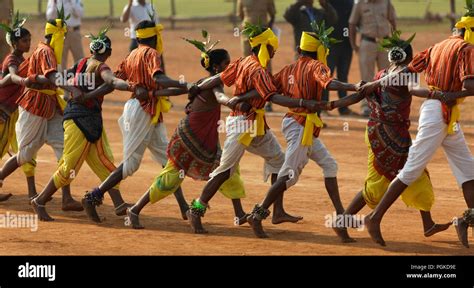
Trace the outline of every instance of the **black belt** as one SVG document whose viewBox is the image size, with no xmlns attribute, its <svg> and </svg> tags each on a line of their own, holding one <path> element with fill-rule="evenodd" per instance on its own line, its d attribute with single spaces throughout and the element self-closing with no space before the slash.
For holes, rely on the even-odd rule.
<svg viewBox="0 0 474 288">
<path fill-rule="evenodd" d="M 375 43 L 377 43 L 377 39 L 372 37 L 368 36 L 362 34 L 361 39 L 364 40 Z M 389 36 L 386 36 L 382 38 L 380 39 L 384 39 L 388 37 Z"/>
<path fill-rule="evenodd" d="M 79 31 L 80 29 L 80 24 L 79 26 L 72 27 L 70 28 L 74 31 Z"/>
<path fill-rule="evenodd" d="M 375 38 L 364 35 L 363 36 L 362 34 L 361 39 L 364 40 L 371 42 L 376 43 L 376 39 Z"/>
</svg>

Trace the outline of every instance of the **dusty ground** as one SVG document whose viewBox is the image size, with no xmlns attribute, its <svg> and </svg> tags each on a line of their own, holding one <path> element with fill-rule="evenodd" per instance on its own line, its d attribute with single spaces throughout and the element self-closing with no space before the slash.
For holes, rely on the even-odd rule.
<svg viewBox="0 0 474 288">
<path fill-rule="evenodd" d="M 288 254 L 307 255 L 401 255 L 412 254 L 435 255 L 472 255 L 473 251 L 462 248 L 458 242 L 454 228 L 428 239 L 423 237 L 420 217 L 417 211 L 407 208 L 400 200 L 389 210 L 382 227 L 388 246 L 382 249 L 371 241 L 366 231 L 350 231 L 358 242 L 350 245 L 341 244 L 331 229 L 324 226 L 325 216 L 333 211 L 324 186 L 321 170 L 313 163 L 309 163 L 304 171 L 300 182 L 285 195 L 285 206 L 290 213 L 304 216 L 304 220 L 298 224 L 271 225 L 269 220 L 264 223 L 271 237 L 267 240 L 256 239 L 248 226 L 240 227 L 233 226 L 233 210 L 230 201 L 218 194 L 212 202 L 212 208 L 203 220 L 211 234 L 207 235 L 192 235 L 187 223 L 181 219 L 174 197 L 170 197 L 155 205 L 146 207 L 141 215 L 146 230 L 136 231 L 124 226 L 124 219 L 113 214 L 110 198 L 106 197 L 105 204 L 98 210 L 106 217 L 106 221 L 99 225 L 92 224 L 82 212 L 65 213 L 60 210 L 60 192 L 48 206 L 48 210 L 57 221 L 50 223 L 40 223 L 37 233 L 26 229 L 0 229 L 0 255 L 155 255 L 226 254 L 249 255 L 257 254 L 272 255 Z M 363 140 L 364 121 L 356 119 L 344 119 L 329 116 L 326 121 L 330 127 L 323 131 L 321 137 L 339 163 L 340 169 L 338 178 L 343 203 L 347 205 L 363 183 L 366 172 L 367 150 Z M 214 39 L 222 40 L 221 46 L 229 50 L 233 58 L 240 55 L 239 40 L 234 37 L 230 26 L 211 27 L 209 23 L 190 25 L 175 31 L 167 30 L 164 37 L 166 66 L 169 76 L 176 78 L 183 74 L 187 81 L 194 81 L 205 75 L 199 64 L 199 53 L 178 37 L 198 37 L 201 28 L 207 27 Z M 464 211 L 465 205 L 461 191 L 457 186 L 442 151 L 440 149 L 428 167 L 431 173 L 437 200 L 432 211 L 435 221 L 445 222 Z M 247 153 L 241 162 L 241 168 L 248 196 L 243 200 L 244 208 L 248 211 L 261 200 L 269 187 L 268 183 L 261 182 L 263 160 Z M 122 138 L 118 128 L 117 121 L 128 94 L 114 92 L 105 104 L 104 113 L 105 127 L 118 164 L 122 158 Z M 140 170 L 120 185 L 127 202 L 134 202 L 144 193 L 161 167 L 146 153 Z M 15 194 L 8 202 L 0 203 L 0 213 L 31 213 L 33 209 L 27 204 L 26 187 L 23 174 L 18 171 L 5 181 L 2 192 Z M 40 191 L 55 169 L 55 160 L 51 148 L 43 148 L 38 156 L 37 187 Z M 113 56 L 108 63 L 115 68 L 127 53 L 128 41 L 123 36 L 122 27 L 115 27 L 110 34 L 113 41 Z M 274 67 L 276 72 L 293 59 L 291 29 L 286 25 L 280 25 L 286 36 L 276 57 Z M 98 184 L 98 180 L 85 164 L 72 186 L 74 196 L 79 200 L 85 191 Z M 419 51 L 446 37 L 447 33 L 440 29 L 433 29 L 428 33 L 419 33 L 414 44 L 415 51 Z M 473 152 L 474 134 L 473 100 L 469 100 L 463 107 L 463 116 L 468 143 Z M 186 97 L 179 97 L 174 100 L 175 106 L 165 119 L 170 136 L 182 116 Z M 182 187 L 188 200 L 198 196 L 204 183 L 186 179 Z M 277 113 L 267 118 L 280 143 L 285 147 L 280 128 L 281 115 Z M 34 33 L 34 46 L 38 41 L 43 26 L 30 22 L 29 27 Z M 357 55 L 351 70 L 350 81 L 354 82 L 359 79 Z M 83 33 L 90 30 L 96 32 L 102 23 L 94 22 L 85 24 Z M 412 110 L 414 133 L 420 101 L 415 101 Z M 360 213 L 368 214 L 370 209 L 365 209 Z"/>
</svg>

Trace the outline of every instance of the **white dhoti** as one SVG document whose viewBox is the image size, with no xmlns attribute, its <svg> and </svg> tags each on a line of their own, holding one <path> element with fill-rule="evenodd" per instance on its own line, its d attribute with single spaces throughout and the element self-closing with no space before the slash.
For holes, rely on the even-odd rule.
<svg viewBox="0 0 474 288">
<path fill-rule="evenodd" d="M 211 178 L 230 169 L 230 175 L 233 175 L 234 172 L 246 150 L 265 159 L 263 178 L 265 182 L 271 174 L 277 174 L 281 167 L 284 161 L 285 155 L 282 151 L 281 147 L 273 133 L 269 130 L 267 130 L 265 135 L 253 138 L 249 146 L 247 147 L 239 142 L 239 137 L 245 130 L 246 123 L 248 123 L 245 116 L 228 116 L 226 119 L 226 138 L 220 160 L 220 164 L 210 175 Z"/>
<path fill-rule="evenodd" d="M 164 166 L 167 161 L 166 151 L 168 143 L 166 127 L 163 123 L 151 124 L 151 115 L 145 112 L 137 99 L 131 99 L 126 102 L 123 113 L 118 121 L 123 137 L 123 179 L 131 175 L 138 170 L 146 148 L 151 151 L 153 159 Z"/>
<path fill-rule="evenodd" d="M 16 126 L 16 130 L 18 142 L 18 150 L 17 161 L 20 166 L 31 161 L 36 155 L 39 150 L 45 143 L 52 147 L 57 158 L 59 160 L 62 156 L 64 145 L 63 116 L 57 111 L 51 119 L 47 119 L 33 114 L 20 107 L 19 108 L 19 117 Z"/>
<path fill-rule="evenodd" d="M 426 100 L 422 105 L 420 109 L 418 132 L 409 151 L 408 159 L 403 168 L 396 177 L 405 184 L 410 185 L 421 175 L 438 148 L 442 146 L 451 168 L 459 186 L 466 182 L 474 179 L 474 159 L 468 147 L 462 131 L 459 125 L 457 131 L 453 134 L 447 135 L 447 125 L 443 119 L 441 102 L 437 100 Z"/>
<path fill-rule="evenodd" d="M 337 176 L 338 166 L 336 160 L 331 155 L 321 140 L 313 136 L 313 142 L 312 146 L 303 146 L 301 143 L 304 131 L 304 127 L 291 117 L 285 117 L 282 122 L 282 130 L 287 142 L 287 149 L 285 153 L 285 161 L 278 174 L 278 178 L 288 176 L 290 177 L 286 184 L 287 189 L 296 184 L 303 169 L 310 159 L 317 163 L 322 168 L 324 177 L 327 178 L 333 178 Z"/>
</svg>

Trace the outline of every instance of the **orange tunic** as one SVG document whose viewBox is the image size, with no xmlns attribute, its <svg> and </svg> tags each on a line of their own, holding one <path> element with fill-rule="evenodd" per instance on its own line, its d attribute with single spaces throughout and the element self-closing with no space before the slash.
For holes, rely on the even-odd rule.
<svg viewBox="0 0 474 288">
<path fill-rule="evenodd" d="M 158 73 L 162 72 L 160 55 L 157 50 L 148 46 L 140 44 L 138 48 L 132 51 L 123 62 L 119 65 L 118 69 L 115 73 L 117 77 L 143 87 L 149 90 L 153 90 L 160 89 L 153 77 Z M 148 113 L 153 117 L 156 113 L 156 109 L 157 97 L 151 97 L 147 100 L 140 100 L 140 104 L 144 111 Z M 162 122 L 162 114 L 159 117 L 159 122 Z"/>
<path fill-rule="evenodd" d="M 29 112 L 35 115 L 49 119 L 53 117 L 57 109 L 60 109 L 56 96 L 49 96 L 33 90 L 28 90 L 18 98 L 17 104 Z M 51 73 L 57 72 L 57 63 L 53 49 L 45 43 L 39 43 L 37 47 L 29 59 L 29 63 L 27 75 L 43 75 L 47 77 Z M 56 90 L 57 86 L 50 84 L 38 84 L 39 88 L 36 90 L 41 90 L 45 89 L 52 90 Z"/>
<path fill-rule="evenodd" d="M 316 100 L 320 102 L 323 91 L 332 80 L 330 68 L 318 61 L 306 56 L 301 56 L 295 63 L 285 66 L 281 71 L 274 75 L 275 82 L 280 93 L 291 98 L 296 99 Z M 287 113 L 284 117 L 292 117 L 304 127 L 306 119 L 304 116 L 296 115 L 292 113 Z M 311 113 L 305 108 L 290 108 L 290 111 L 298 113 Z M 315 127 L 313 135 L 318 138 L 320 128 Z"/>
<path fill-rule="evenodd" d="M 425 70 L 425 79 L 428 85 L 436 87 L 444 91 L 453 92 L 463 91 L 463 80 L 474 78 L 474 46 L 464 41 L 462 37 L 457 36 L 453 36 L 441 42 L 416 55 L 408 67 L 411 72 L 419 73 Z M 449 123 L 451 110 L 443 103 L 443 113 L 445 122 Z"/>
<path fill-rule="evenodd" d="M 265 105 L 266 101 L 273 95 L 277 93 L 277 89 L 273 82 L 273 78 L 269 72 L 262 67 L 255 55 L 252 55 L 247 57 L 238 59 L 231 63 L 221 75 L 221 80 L 226 86 L 230 86 L 234 85 L 234 90 L 233 95 L 238 96 L 255 89 L 259 92 L 260 98 L 251 99 L 250 103 L 254 109 L 262 109 Z M 232 111 L 230 116 L 244 115 L 245 113 L 238 111 Z M 248 120 L 255 120 L 255 112 L 253 112 L 249 115 Z"/>
</svg>

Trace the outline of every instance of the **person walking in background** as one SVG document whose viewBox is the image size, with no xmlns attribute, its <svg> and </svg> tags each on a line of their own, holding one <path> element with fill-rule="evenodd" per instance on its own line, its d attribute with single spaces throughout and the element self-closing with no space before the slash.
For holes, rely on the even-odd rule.
<svg viewBox="0 0 474 288">
<path fill-rule="evenodd" d="M 352 59 L 352 48 L 349 39 L 348 28 L 349 24 L 348 21 L 354 4 L 354 0 L 329 0 L 328 7 L 332 6 L 337 12 L 337 21 L 334 25 L 334 31 L 332 34 L 333 37 L 341 42 L 336 44 L 332 47 L 328 57 L 328 66 L 331 70 L 331 77 L 333 76 L 335 69 L 337 72 L 337 78 L 339 81 L 347 83 Z M 358 115 L 347 107 L 340 107 L 338 110 L 340 115 Z M 324 89 L 322 99 L 325 101 L 329 101 L 329 91 L 325 90 Z M 339 90 L 338 95 L 340 99 L 347 96 L 347 92 L 344 90 Z"/>
<path fill-rule="evenodd" d="M 368 82 L 372 81 L 375 75 L 375 64 L 377 63 L 377 69 L 380 70 L 387 68 L 389 65 L 388 56 L 386 51 L 380 51 L 377 44 L 381 38 L 385 38 L 389 36 L 393 30 L 396 30 L 396 15 L 395 10 L 390 0 L 359 0 L 354 4 L 349 21 L 349 33 L 350 43 L 355 52 L 359 54 L 360 71 L 362 80 Z M 368 117 L 370 113 L 370 109 L 367 105 L 365 98 L 361 103 L 362 116 Z M 361 39 L 360 46 L 356 45 L 357 26 L 361 35 Z"/>
<path fill-rule="evenodd" d="M 265 26 L 272 29 L 275 20 L 276 10 L 274 0 L 238 0 L 237 5 L 237 16 L 243 21 L 241 26 L 244 26 L 246 22 L 256 25 L 260 25 Z M 242 33 L 241 38 L 241 45 L 244 57 L 252 55 L 252 50 L 250 46 L 248 37 Z M 272 103 L 268 101 L 265 105 L 265 111 L 270 112 L 272 111 Z M 272 74 L 272 66 L 269 62 L 266 69 Z"/>
<path fill-rule="evenodd" d="M 54 20 L 58 17 L 57 10 L 64 8 L 65 15 L 70 15 L 70 18 L 65 21 L 68 27 L 68 32 L 65 37 L 63 54 L 62 55 L 62 59 L 58 59 L 58 64 L 62 64 L 63 69 L 68 67 L 67 59 L 68 61 L 68 51 L 71 51 L 75 63 L 84 57 L 84 53 L 82 45 L 82 37 L 80 32 L 81 20 L 84 10 L 82 0 L 48 0 L 46 15 L 47 20 Z"/>
</svg>

